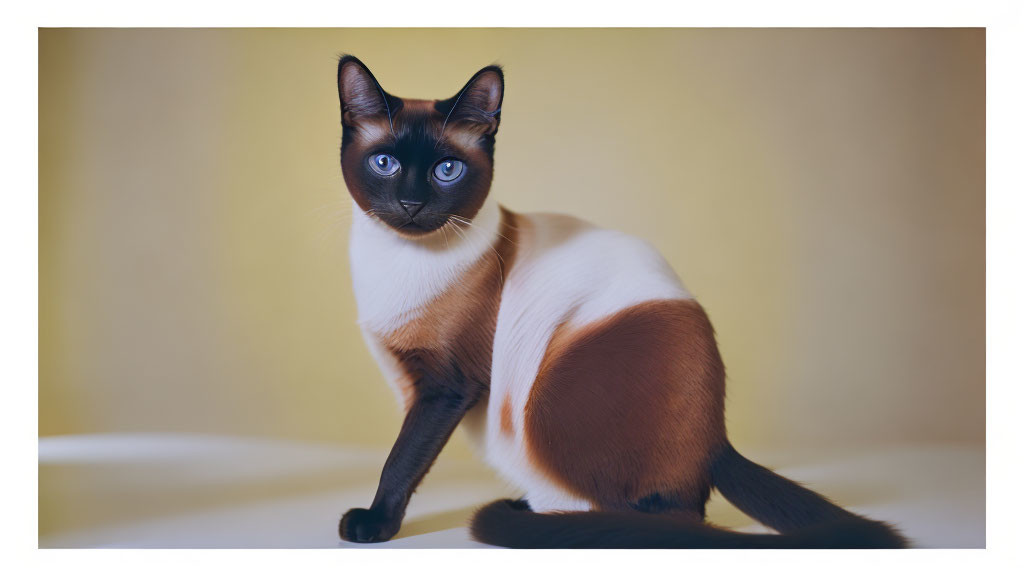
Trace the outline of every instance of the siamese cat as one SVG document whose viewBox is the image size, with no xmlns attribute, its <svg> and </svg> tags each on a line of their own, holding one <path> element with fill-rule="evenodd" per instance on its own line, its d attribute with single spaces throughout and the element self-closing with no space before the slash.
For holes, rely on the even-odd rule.
<svg viewBox="0 0 1024 576">
<path fill-rule="evenodd" d="M 728 441 L 724 421 L 725 372 L 708 316 L 659 253 L 645 241 L 564 215 L 513 213 L 489 198 L 504 89 L 503 69 L 492 65 L 479 70 L 455 96 L 445 100 L 404 99 L 386 93 L 365 65 L 354 56 L 344 56 L 337 67 L 342 127 L 341 163 L 344 179 L 355 205 L 350 244 L 351 268 L 360 324 L 366 343 L 404 408 L 405 418 L 369 508 L 350 509 L 340 520 L 340 538 L 355 542 L 385 542 L 398 532 L 410 497 L 460 422 L 484 459 L 504 478 L 523 492 L 524 499 L 496 501 L 476 512 L 470 531 L 477 541 L 508 547 L 711 548 L 882 548 L 906 546 L 904 538 L 888 524 L 861 517 L 741 456 Z M 753 519 L 779 532 L 775 534 L 739 533 L 705 524 L 705 505 L 713 488 Z"/>
</svg>

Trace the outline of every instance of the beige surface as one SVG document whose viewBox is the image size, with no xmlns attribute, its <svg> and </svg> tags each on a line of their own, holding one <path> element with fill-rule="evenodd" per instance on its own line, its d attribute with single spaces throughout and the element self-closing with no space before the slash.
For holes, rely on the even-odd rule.
<svg viewBox="0 0 1024 576">
<path fill-rule="evenodd" d="M 40 489 L 51 520 L 40 539 L 40 547 L 348 547 L 336 537 L 336 524 L 343 510 L 370 503 L 385 452 L 361 449 L 213 436 L 102 435 L 46 438 L 40 441 Z M 822 455 L 784 451 L 750 453 L 752 457 L 862 513 L 896 523 L 919 547 L 983 547 L 985 541 L 984 454 L 977 448 L 952 445 L 898 446 L 882 451 Z M 425 548 L 481 546 L 469 539 L 465 525 L 474 508 L 495 498 L 517 496 L 477 462 L 445 454 L 413 498 L 406 521 L 395 540 L 380 546 Z M 721 525 L 748 530 L 763 530 L 715 494 L 709 509 L 709 520 Z"/>
<path fill-rule="evenodd" d="M 709 310 L 729 370 L 728 426 L 737 445 L 821 453 L 884 450 L 895 445 L 984 442 L 984 31 L 968 30 L 41 30 L 40 34 L 40 436 L 162 432 L 259 437 L 387 450 L 398 426 L 398 412 L 356 329 L 346 252 L 348 206 L 337 157 L 340 134 L 334 77 L 337 54 L 351 51 L 365 60 L 387 89 L 401 96 L 448 97 L 482 64 L 504 63 L 508 79 L 493 195 L 514 210 L 564 211 L 642 236 L 657 246 Z M 40 526 L 45 534 L 64 525 L 53 492 L 42 492 Z M 467 445 L 458 438 L 450 453 L 468 457 Z"/>
</svg>

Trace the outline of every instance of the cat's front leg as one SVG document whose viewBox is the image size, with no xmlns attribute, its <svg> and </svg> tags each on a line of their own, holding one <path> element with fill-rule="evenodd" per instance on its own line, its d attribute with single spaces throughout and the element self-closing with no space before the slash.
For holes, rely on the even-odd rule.
<svg viewBox="0 0 1024 576">
<path fill-rule="evenodd" d="M 480 394 L 446 385 L 433 385 L 429 382 L 419 382 L 416 387 L 416 395 L 407 413 L 398 437 L 384 466 L 376 495 L 369 509 L 356 508 L 345 513 L 340 521 L 339 532 L 341 539 L 353 542 L 380 542 L 388 540 L 398 532 L 411 494 L 425 475 L 467 410 L 474 404 Z"/>
</svg>

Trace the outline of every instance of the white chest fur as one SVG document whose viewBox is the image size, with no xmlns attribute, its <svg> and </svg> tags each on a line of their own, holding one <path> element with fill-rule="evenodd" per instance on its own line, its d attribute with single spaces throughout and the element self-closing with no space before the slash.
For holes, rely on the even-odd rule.
<svg viewBox="0 0 1024 576">
<path fill-rule="evenodd" d="M 426 306 L 449 287 L 492 246 L 500 224 L 500 210 L 496 202 L 488 199 L 473 220 L 473 224 L 459 231 L 432 234 L 423 239 L 402 238 L 386 225 L 366 215 L 355 205 L 350 243 L 350 260 L 360 326 L 378 335 L 392 332 L 420 315 Z"/>
</svg>

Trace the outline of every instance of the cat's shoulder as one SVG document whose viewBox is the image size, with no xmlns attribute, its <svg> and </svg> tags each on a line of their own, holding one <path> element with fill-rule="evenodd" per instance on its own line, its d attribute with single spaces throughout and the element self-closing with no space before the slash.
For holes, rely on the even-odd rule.
<svg viewBox="0 0 1024 576">
<path fill-rule="evenodd" d="M 679 277 L 653 244 L 639 237 L 621 231 L 601 227 L 570 215 L 551 213 L 524 213 L 517 217 L 519 253 L 507 284 L 505 296 L 507 313 L 513 317 L 535 314 L 542 323 L 557 322 L 571 312 L 575 321 L 586 323 L 609 315 L 628 306 L 652 300 L 683 299 L 693 298 Z"/>
<path fill-rule="evenodd" d="M 536 212 L 516 214 L 516 221 L 522 241 L 535 255 L 553 254 L 574 254 L 578 258 L 593 257 L 603 261 L 626 260 L 633 260 L 639 257 L 642 262 L 655 261 L 661 262 L 662 258 L 657 248 L 647 240 L 615 229 L 602 227 L 578 217 L 561 213 Z"/>
</svg>

